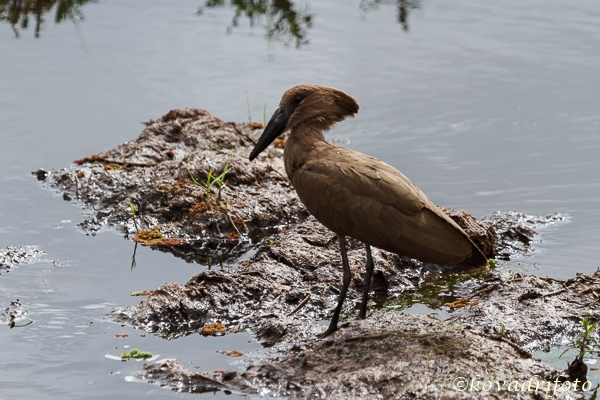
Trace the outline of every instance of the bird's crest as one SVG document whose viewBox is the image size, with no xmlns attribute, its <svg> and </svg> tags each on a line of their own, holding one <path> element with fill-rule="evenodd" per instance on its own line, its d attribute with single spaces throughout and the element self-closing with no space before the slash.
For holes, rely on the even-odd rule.
<svg viewBox="0 0 600 400">
<path fill-rule="evenodd" d="M 320 130 L 328 130 L 336 123 L 341 121 L 347 117 L 352 117 L 359 111 L 359 105 L 355 99 L 342 91 L 331 87 L 309 84 L 295 86 L 285 92 L 280 102 L 279 109 L 285 109 L 289 117 L 288 128 L 292 129 L 296 126 L 303 125 L 313 127 Z"/>
</svg>

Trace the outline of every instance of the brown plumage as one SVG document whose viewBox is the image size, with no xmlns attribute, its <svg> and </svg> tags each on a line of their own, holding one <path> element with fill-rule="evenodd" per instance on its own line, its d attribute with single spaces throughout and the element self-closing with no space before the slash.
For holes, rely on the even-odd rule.
<svg viewBox="0 0 600 400">
<path fill-rule="evenodd" d="M 250 156 L 251 161 L 278 136 L 289 129 L 290 133 L 283 153 L 286 172 L 299 197 L 309 212 L 321 223 L 339 237 L 344 269 L 344 283 L 338 304 L 329 328 L 321 337 L 327 336 L 337 329 L 337 322 L 351 277 L 345 249 L 345 235 L 365 242 L 367 249 L 365 291 L 359 317 L 364 318 L 373 266 L 369 245 L 398 254 L 441 265 L 453 264 L 466 267 L 486 267 L 487 259 L 463 230 L 431 201 L 422 191 L 400 172 L 393 167 L 373 157 L 345 148 L 334 146 L 326 142 L 323 133 L 336 123 L 358 112 L 359 105 L 351 96 L 334 88 L 316 85 L 298 85 L 285 92 L 276 111 L 261 136 Z"/>
</svg>

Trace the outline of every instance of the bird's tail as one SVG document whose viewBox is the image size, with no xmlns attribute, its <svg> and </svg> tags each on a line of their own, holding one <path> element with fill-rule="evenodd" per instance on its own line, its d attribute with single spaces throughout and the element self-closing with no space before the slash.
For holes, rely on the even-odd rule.
<svg viewBox="0 0 600 400">
<path fill-rule="evenodd" d="M 488 260 L 487 258 L 479 248 L 478 246 L 473 243 L 473 251 L 470 257 L 469 257 L 459 264 L 457 266 L 466 272 L 471 273 L 489 269 Z"/>
</svg>

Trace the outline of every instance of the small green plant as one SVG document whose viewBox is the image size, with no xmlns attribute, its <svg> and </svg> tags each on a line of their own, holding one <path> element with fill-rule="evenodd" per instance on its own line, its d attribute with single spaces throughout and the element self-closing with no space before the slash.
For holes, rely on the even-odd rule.
<svg viewBox="0 0 600 400">
<path fill-rule="evenodd" d="M 266 128 L 267 122 L 267 107 L 265 103 L 263 110 L 263 124 Z"/>
<path fill-rule="evenodd" d="M 201 187 L 205 190 L 205 195 L 207 198 L 210 196 L 210 192 L 213 185 L 216 184 L 218 188 L 218 200 L 222 199 L 221 198 L 221 191 L 226 184 L 225 178 L 229 170 L 228 164 L 230 159 L 228 159 L 222 172 L 219 176 L 214 176 L 214 168 L 211 168 L 207 177 L 206 183 L 202 183 L 195 179 L 192 173 L 188 170 L 191 180 L 197 185 Z"/>
<path fill-rule="evenodd" d="M 136 221 L 135 208 L 132 202 L 130 200 L 129 205 L 132 214 L 132 218 L 134 223 L 135 229 L 136 227 L 136 232 L 139 232 L 139 229 Z"/>
<path fill-rule="evenodd" d="M 136 240 L 134 247 L 133 256 L 132 254 L 130 270 L 133 271 L 133 270 L 136 266 L 137 265 L 136 260 L 136 254 L 138 242 Z M 139 234 L 139 231 L 138 232 Z"/>
<path fill-rule="evenodd" d="M 559 358 L 563 356 L 566 352 L 572 349 L 575 349 L 579 351 L 574 361 L 583 362 L 584 355 L 588 352 L 600 352 L 600 346 L 594 337 L 590 337 L 597 325 L 592 323 L 588 317 L 584 317 L 581 322 L 583 329 L 576 337 L 573 343 L 571 343 L 567 349 L 559 356 Z"/>
<path fill-rule="evenodd" d="M 495 268 L 497 265 L 497 263 L 495 259 L 491 258 L 489 260 L 488 258 L 488 263 L 490 267 L 491 268 Z"/>
<path fill-rule="evenodd" d="M 573 349 L 577 350 L 578 352 L 575 358 L 571 363 L 567 362 L 567 373 L 571 379 L 578 378 L 584 379 L 587 376 L 588 368 L 583 360 L 587 352 L 588 353 L 595 353 L 596 357 L 600 352 L 600 346 L 594 337 L 591 336 L 596 328 L 596 324 L 592 324 L 588 317 L 584 317 L 581 322 L 583 329 L 576 337 L 574 341 L 569 346 L 560 356 L 564 355 L 568 350 Z"/>
<path fill-rule="evenodd" d="M 122 362 L 131 358 L 138 359 L 148 359 L 152 357 L 152 353 L 148 352 L 140 351 L 137 349 L 133 349 L 128 352 L 124 351 L 122 352 L 121 356 Z"/>
<path fill-rule="evenodd" d="M 129 207 L 132 215 L 132 219 L 136 230 L 137 235 L 139 236 L 140 232 L 136 219 L 136 212 L 135 207 L 132 201 L 130 199 L 129 203 Z M 131 264 L 131 270 L 133 270 L 136 266 L 136 258 L 137 242 L 135 242 L 134 250 L 133 252 Z"/>
<path fill-rule="evenodd" d="M 244 157 L 244 155 L 241 150 L 237 148 L 238 147 L 234 145 L 230 151 L 230 154 L 234 154 L 241 157 Z"/>
<path fill-rule="evenodd" d="M 245 90 L 246 100 L 248 112 L 248 121 L 251 122 L 252 122 L 251 115 L 250 107 L 250 103 L 247 90 Z"/>
<path fill-rule="evenodd" d="M 504 336 L 506 329 L 505 325 L 503 324 L 502 324 L 500 329 L 500 333 L 499 336 Z"/>
</svg>

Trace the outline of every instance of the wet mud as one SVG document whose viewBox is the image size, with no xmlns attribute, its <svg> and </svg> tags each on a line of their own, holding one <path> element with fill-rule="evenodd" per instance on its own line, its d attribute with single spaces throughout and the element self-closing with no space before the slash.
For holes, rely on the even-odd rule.
<svg viewBox="0 0 600 400">
<path fill-rule="evenodd" d="M 366 320 L 352 322 L 342 330 L 326 339 L 290 349 L 269 361 L 250 366 L 243 372 L 233 370 L 197 373 L 187 370 L 175 361 L 161 361 L 146 367 L 136 375 L 141 379 L 157 380 L 189 392 L 224 390 L 230 389 L 266 397 L 345 399 L 487 399 L 511 398 L 532 399 L 552 398 L 561 399 L 571 398 L 559 390 L 555 392 L 545 383 L 559 380 L 557 371 L 524 354 L 505 342 L 491 339 L 473 326 L 444 322 L 425 315 L 409 315 L 389 311 L 376 313 Z"/>
<path fill-rule="evenodd" d="M 21 245 L 19 246 L 9 246 L 0 248 L 0 275 L 11 272 L 14 269 L 29 264 L 38 260 L 45 254 L 38 246 L 32 245 Z M 24 307 L 19 298 L 12 300 L 7 300 L 6 303 L 2 304 L 0 310 L 0 323 L 5 324 L 10 328 L 21 327 L 26 326 L 34 322 L 28 316 L 29 312 L 28 307 Z"/>
<path fill-rule="evenodd" d="M 469 281 L 456 288 L 457 294 L 478 302 L 477 306 L 457 309 L 449 320 L 469 324 L 476 324 L 484 333 L 499 334 L 503 330 L 503 336 L 526 349 L 533 350 L 546 350 L 555 345 L 570 342 L 581 329 L 580 321 L 584 317 L 588 317 L 593 321 L 600 321 L 600 270 L 591 275 L 579 273 L 574 277 L 566 280 L 559 280 L 547 277 L 493 272 L 489 273 L 482 282 Z"/>
<path fill-rule="evenodd" d="M 173 361 L 149 366 L 138 375 L 153 380 L 167 375 L 163 382 L 194 391 L 215 388 L 215 382 L 220 382 L 221 388 L 264 395 L 300 398 L 411 398 L 419 399 L 462 398 L 543 398 L 546 389 L 524 393 L 507 390 L 511 381 L 527 382 L 534 375 L 541 382 L 564 381 L 565 375 L 531 358 L 530 350 L 552 345 L 575 336 L 582 320 L 594 306 L 586 297 L 580 307 L 569 311 L 566 303 L 557 304 L 555 313 L 539 302 L 552 302 L 581 291 L 582 287 L 572 284 L 558 294 L 560 282 L 551 279 L 491 272 L 473 276 L 459 271 L 434 269 L 374 248 L 375 271 L 369 317 L 364 321 L 355 320 L 364 284 L 364 246 L 350 240 L 348 255 L 354 277 L 344 307 L 339 331 L 322 342 L 315 338 L 327 327 L 317 322 L 329 319 L 336 302 L 342 277 L 337 238 L 311 217 L 281 235 L 272 243 L 261 245 L 257 253 L 235 271 L 203 271 L 184 285 L 172 283 L 161 287 L 138 305 L 116 310 L 110 317 L 169 338 L 190 334 L 215 321 L 223 322 L 226 332 L 251 329 L 266 349 L 247 358 L 248 368 L 243 372 L 211 373 L 190 371 Z M 470 300 L 453 309 L 451 320 L 446 322 L 432 316 L 406 315 L 398 311 L 416 302 L 447 310 L 462 297 Z M 459 390 L 453 380 L 463 378 L 498 382 L 506 388 L 481 394 Z M 527 302 L 531 287 L 538 289 L 538 303 L 523 305 L 507 315 L 504 305 L 517 302 L 518 296 L 503 296 L 503 292 L 516 292 Z M 514 221 L 513 230 L 525 230 L 530 221 L 540 219 L 511 212 L 505 218 Z M 511 241 L 511 248 L 523 248 L 526 253 L 535 242 L 536 231 L 528 231 L 527 239 L 519 244 Z M 497 252 L 505 252 L 504 240 L 498 240 Z M 546 218 L 551 225 L 559 216 L 553 215 Z M 214 380 L 208 387 L 203 378 Z M 489 232 L 492 225 L 484 225 L 484 231 Z M 517 291 L 512 285 L 521 285 Z"/>
<path fill-rule="evenodd" d="M 34 172 L 35 176 L 68 201 L 76 200 L 92 213 L 79 225 L 86 231 L 93 234 L 107 225 L 133 236 L 140 231 L 158 228 L 163 240 L 148 243 L 143 240 L 139 241 L 191 261 L 205 262 L 207 257 L 240 255 L 251 245 L 252 240 L 276 231 L 279 227 L 296 223 L 308 215 L 283 174 L 282 149 L 274 148 L 265 157 L 251 163 L 247 156 L 249 149 L 262 127 L 259 123 L 247 124 L 225 123 L 202 109 L 171 110 L 160 119 L 147 122 L 140 136 L 134 141 L 126 142 L 103 154 L 96 154 L 75 160 L 73 166 L 50 171 L 40 170 Z M 222 180 L 215 180 L 224 173 Z"/>
<path fill-rule="evenodd" d="M 44 253 L 38 246 L 30 245 L 23 245 L 19 246 L 9 246 L 0 248 L 0 275 L 10 272 L 15 267 L 22 264 L 28 264 L 41 257 Z"/>
<path fill-rule="evenodd" d="M 34 174 L 52 190 L 92 211 L 80 225 L 92 234 L 108 226 L 130 235 L 134 241 L 190 261 L 205 262 L 226 257 L 234 262 L 235 268 L 206 270 L 192 277 L 186 284 L 168 283 L 158 288 L 137 305 L 115 309 L 107 318 L 171 339 L 190 334 L 229 334 L 250 329 L 265 348 L 246 359 L 246 371 L 191 372 L 174 361 L 156 362 L 138 373 L 140 377 L 189 392 L 232 390 L 268 396 L 327 398 L 543 398 L 545 391 L 518 393 L 508 388 L 510 381 L 526 381 L 534 375 L 542 380 L 557 379 L 561 373 L 531 358 L 529 351 L 574 338 L 583 315 L 596 321 L 597 277 L 580 274 L 568 281 L 491 271 L 469 274 L 451 267 L 445 269 L 373 248 L 375 266 L 368 319 L 357 321 L 357 309 L 364 287 L 365 246 L 349 239 L 348 255 L 353 277 L 344 306 L 339 331 L 324 340 L 317 340 L 337 303 L 342 277 L 338 238 L 307 214 L 283 172 L 282 149 L 275 147 L 252 163 L 246 159 L 263 125 L 226 123 L 201 110 L 174 110 L 157 120 L 148 122 L 138 139 L 120 145 L 106 153 L 78 159 L 72 167 L 50 171 L 38 170 Z M 557 214 L 541 217 L 515 212 L 493 214 L 477 219 L 462 211 L 444 209 L 472 238 L 487 256 L 497 260 L 526 259 L 535 251 L 541 229 L 564 222 L 569 217 Z M 454 379 L 473 377 L 483 372 L 507 387 L 475 395 L 454 386 Z M 407 315 L 399 312 L 417 302 L 452 313 L 449 321 L 440 321 L 433 316 Z"/>
</svg>

